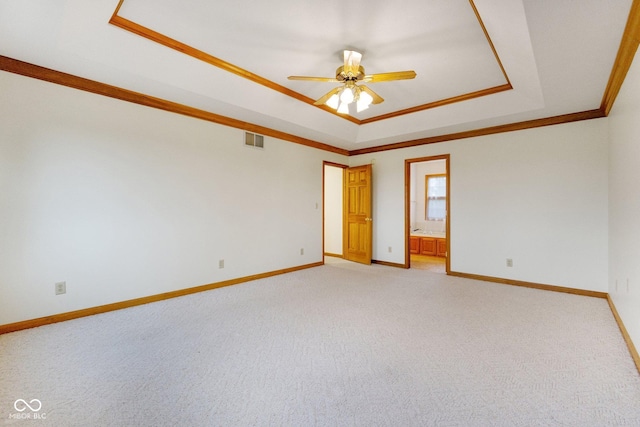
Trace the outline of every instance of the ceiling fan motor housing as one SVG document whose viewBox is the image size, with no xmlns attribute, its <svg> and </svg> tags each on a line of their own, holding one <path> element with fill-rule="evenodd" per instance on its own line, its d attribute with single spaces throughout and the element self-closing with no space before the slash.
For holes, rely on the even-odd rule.
<svg viewBox="0 0 640 427">
<path fill-rule="evenodd" d="M 336 71 L 336 80 L 341 81 L 355 81 L 362 80 L 365 75 L 365 71 L 362 65 L 358 67 L 358 73 L 354 76 L 353 73 L 344 71 L 344 66 L 339 66 Z"/>
</svg>

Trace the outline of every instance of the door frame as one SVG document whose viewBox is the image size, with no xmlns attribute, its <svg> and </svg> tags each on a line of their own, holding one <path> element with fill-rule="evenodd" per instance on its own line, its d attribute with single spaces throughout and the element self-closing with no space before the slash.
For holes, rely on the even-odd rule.
<svg viewBox="0 0 640 427">
<path fill-rule="evenodd" d="M 446 236 L 447 254 L 445 262 L 446 268 L 446 274 L 450 274 L 451 256 L 451 250 L 450 243 L 451 239 L 450 226 L 450 218 L 451 214 L 450 205 L 451 194 L 450 189 L 450 154 L 437 155 L 410 159 L 405 159 L 405 248 L 405 259 L 404 268 L 410 268 L 410 254 L 409 250 L 410 240 L 410 201 L 411 179 L 411 164 L 439 160 L 445 160 L 447 197 L 446 200 Z"/>
<path fill-rule="evenodd" d="M 324 256 L 331 256 L 340 258 L 344 258 L 344 252 L 340 255 L 325 252 L 325 223 L 326 219 L 325 215 L 326 197 L 326 190 L 325 186 L 326 182 L 325 170 L 326 166 L 341 168 L 343 171 L 342 183 L 342 187 L 344 187 L 344 170 L 350 166 L 346 165 L 328 161 L 323 161 L 322 172 L 322 242 L 323 264 L 324 262 Z M 344 206 L 344 193 L 343 196 L 343 200 L 340 213 L 341 217 L 343 216 Z M 341 248 L 344 244 L 344 233 L 342 230 L 342 236 L 343 242 Z"/>
</svg>

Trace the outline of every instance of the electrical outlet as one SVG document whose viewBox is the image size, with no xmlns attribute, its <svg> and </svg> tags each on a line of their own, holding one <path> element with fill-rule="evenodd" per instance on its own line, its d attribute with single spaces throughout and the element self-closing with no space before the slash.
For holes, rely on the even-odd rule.
<svg viewBox="0 0 640 427">
<path fill-rule="evenodd" d="M 304 248 L 301 248 L 300 251 L 300 255 L 304 255 Z"/>
<path fill-rule="evenodd" d="M 391 253 L 392 253 L 392 248 L 390 245 L 388 248 L 388 252 Z"/>
<path fill-rule="evenodd" d="M 506 261 L 506 266 L 509 267 L 513 267 L 513 260 L 511 258 L 507 258 Z"/>
<path fill-rule="evenodd" d="M 55 285 L 55 295 L 61 295 L 66 293 L 66 282 L 56 282 Z"/>
<path fill-rule="evenodd" d="M 219 262 L 219 269 L 223 269 L 224 267 L 224 259 L 220 259 Z"/>
</svg>

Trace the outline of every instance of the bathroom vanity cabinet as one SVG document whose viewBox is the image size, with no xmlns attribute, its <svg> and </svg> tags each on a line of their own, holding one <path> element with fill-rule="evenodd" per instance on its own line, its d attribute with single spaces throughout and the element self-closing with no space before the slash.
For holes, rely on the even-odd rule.
<svg viewBox="0 0 640 427">
<path fill-rule="evenodd" d="M 411 235 L 410 238 L 410 254 L 417 254 L 433 256 L 446 257 L 447 247 L 446 238 L 417 236 Z"/>
</svg>

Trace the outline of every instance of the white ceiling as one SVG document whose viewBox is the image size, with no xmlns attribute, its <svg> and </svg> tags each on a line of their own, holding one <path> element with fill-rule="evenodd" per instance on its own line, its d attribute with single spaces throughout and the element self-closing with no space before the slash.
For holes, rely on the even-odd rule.
<svg viewBox="0 0 640 427">
<path fill-rule="evenodd" d="M 365 124 L 356 123 L 107 23 L 118 6 L 118 0 L 0 0 L 0 54 L 27 62 L 186 105 L 351 150 L 486 127 L 591 110 L 599 108 L 618 49 L 632 0 L 473 0 L 513 89 Z M 335 76 L 344 48 L 362 51 L 367 74 L 415 69 L 417 77 L 413 80 L 368 84 L 386 100 L 353 117 L 362 120 L 502 85 L 507 82 L 469 0 L 327 1 L 322 2 L 279 0 L 260 2 L 253 0 L 124 0 L 118 15 L 315 100 L 337 85 L 332 83 L 288 81 L 288 75 Z"/>
</svg>

